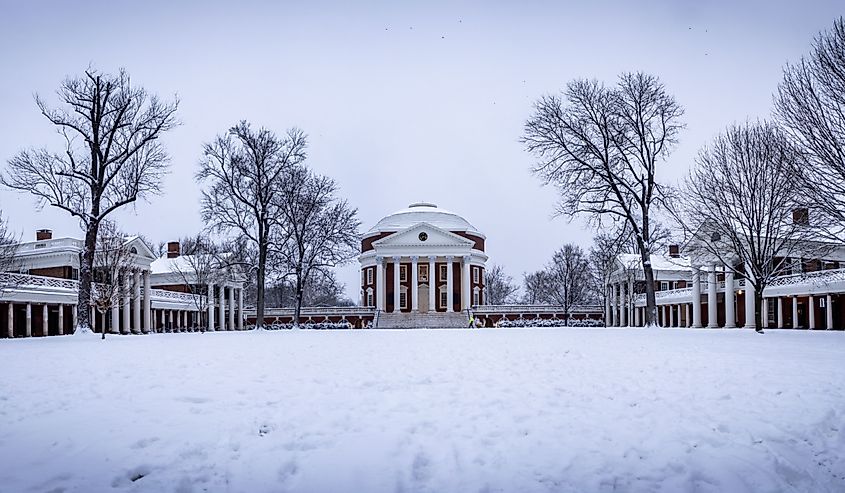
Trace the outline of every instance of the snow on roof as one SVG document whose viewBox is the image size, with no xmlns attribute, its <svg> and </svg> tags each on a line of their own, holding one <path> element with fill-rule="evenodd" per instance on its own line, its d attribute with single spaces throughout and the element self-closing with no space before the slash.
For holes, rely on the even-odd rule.
<svg viewBox="0 0 845 493">
<path fill-rule="evenodd" d="M 668 271 L 686 271 L 691 270 L 689 257 L 673 257 L 665 255 L 652 254 L 650 259 L 653 270 Z M 620 254 L 618 258 L 623 265 L 629 268 L 641 269 L 642 265 L 640 254 L 627 254 Z"/>
<path fill-rule="evenodd" d="M 374 227 L 369 230 L 368 234 L 389 231 L 400 231 L 420 223 L 427 223 L 447 231 L 465 231 L 475 233 L 483 236 L 474 226 L 461 216 L 450 211 L 440 208 L 436 204 L 420 202 L 411 204 L 407 208 L 395 212 L 381 219 Z"/>
<path fill-rule="evenodd" d="M 150 267 L 151 274 L 188 273 L 194 271 L 191 261 L 191 255 L 184 255 L 174 258 L 169 258 L 165 255 L 153 261 Z"/>
</svg>

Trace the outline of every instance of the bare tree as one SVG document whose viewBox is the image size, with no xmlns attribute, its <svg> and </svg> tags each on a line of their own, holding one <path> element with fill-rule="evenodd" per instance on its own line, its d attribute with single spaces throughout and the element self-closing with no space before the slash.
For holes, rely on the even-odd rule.
<svg viewBox="0 0 845 493">
<path fill-rule="evenodd" d="M 197 235 L 180 239 L 180 256 L 169 260 L 173 271 L 192 298 L 199 315 L 199 327 L 202 332 L 214 329 L 208 325 L 208 304 L 214 300 L 213 286 L 229 278 L 227 273 L 229 268 L 224 261 L 223 249 L 217 244 L 213 242 L 209 236 L 199 232 Z"/>
<path fill-rule="evenodd" d="M 710 145 L 700 151 L 695 168 L 686 181 L 678 210 L 679 224 L 694 236 L 687 244 L 691 255 L 713 258 L 746 278 L 747 285 L 753 286 L 756 310 L 753 315 L 755 327 L 761 332 L 761 306 L 763 291 L 773 278 L 785 272 L 785 259 L 793 255 L 812 254 L 808 249 L 820 247 L 815 228 L 810 226 L 800 187 L 794 186 L 801 181 L 801 155 L 774 124 L 762 122 L 731 126 Z"/>
<path fill-rule="evenodd" d="M 589 264 L 583 251 L 578 245 L 566 244 L 554 254 L 552 260 L 546 267 L 545 286 L 546 286 L 545 301 L 563 307 L 568 326 L 572 308 L 587 301 L 589 294 Z"/>
<path fill-rule="evenodd" d="M 104 314 L 115 308 L 123 307 L 123 301 L 129 298 L 126 293 L 127 285 L 123 280 L 132 274 L 133 264 L 133 254 L 126 235 L 122 233 L 113 221 L 105 220 L 100 222 L 95 250 L 93 268 L 93 280 L 91 292 L 91 303 L 100 314 Z M 105 339 L 107 329 L 104 325 L 101 329 L 102 339 Z M 89 310 L 77 310 L 80 312 Z"/>
<path fill-rule="evenodd" d="M 7 221 L 3 216 L 2 211 L 0 211 L 0 273 L 6 273 L 10 272 L 15 263 L 20 238 L 12 232 L 9 228 Z M 0 280 L 0 295 L 6 290 L 15 287 L 13 283 L 6 279 Z"/>
<path fill-rule="evenodd" d="M 832 29 L 820 34 L 814 41 L 811 53 L 796 64 L 787 66 L 775 99 L 777 117 L 808 161 L 803 174 L 811 204 L 820 213 L 835 220 L 835 225 L 826 229 L 827 237 L 840 242 L 845 241 L 845 18 L 841 17 L 835 21 Z"/>
<path fill-rule="evenodd" d="M 522 303 L 527 304 L 534 304 L 545 303 L 547 299 L 548 285 L 547 273 L 543 270 L 523 274 L 523 290 Z"/>
<path fill-rule="evenodd" d="M 337 185 L 333 179 L 313 173 L 307 167 L 299 165 L 284 179 L 283 192 L 275 197 L 282 221 L 280 241 L 274 243 L 276 247 L 274 254 L 278 260 L 278 266 L 292 281 L 295 291 L 295 303 L 294 324 L 298 325 L 305 289 L 314 275 L 348 262 L 358 253 L 360 237 L 358 231 L 361 222 L 357 219 L 357 209 L 351 208 L 346 201 L 336 197 Z"/>
<path fill-rule="evenodd" d="M 627 223 L 641 255 L 646 285 L 646 325 L 653 326 L 656 320 L 654 277 L 650 257 L 654 250 L 652 210 L 661 206 L 663 201 L 663 188 L 656 181 L 657 166 L 669 155 L 683 126 L 680 120 L 684 111 L 656 77 L 641 73 L 621 74 L 616 87 L 608 87 L 596 81 L 578 80 L 571 82 L 562 96 L 544 96 L 535 105 L 535 112 L 526 123 L 522 140 L 528 150 L 539 159 L 532 171 L 547 183 L 556 186 L 562 198 L 556 213 L 571 218 L 578 214 L 587 214 L 591 220 L 600 225 L 603 219 Z"/>
<path fill-rule="evenodd" d="M 494 265 L 485 270 L 485 285 L 486 303 L 492 305 L 498 305 L 514 303 L 516 299 L 516 295 L 520 287 L 513 283 L 513 278 L 507 274 L 501 265 Z"/>
<path fill-rule="evenodd" d="M 63 107 L 52 109 L 38 96 L 36 102 L 42 114 L 54 125 L 64 141 L 64 150 L 54 153 L 45 148 L 24 150 L 9 161 L 7 172 L 0 177 L 0 182 L 11 189 L 34 194 L 40 207 L 47 205 L 59 208 L 78 218 L 85 233 L 79 278 L 78 307 L 90 305 L 94 252 L 101 222 L 114 211 L 136 200 L 159 192 L 161 180 L 167 169 L 168 156 L 158 138 L 177 124 L 175 117 L 178 101 L 163 102 L 140 87 L 131 84 L 129 75 L 122 69 L 117 75 L 103 74 L 90 68 L 83 76 L 65 79 L 58 92 Z M 76 331 L 91 331 L 88 310 L 79 310 Z"/>
<path fill-rule="evenodd" d="M 198 180 L 210 182 L 202 197 L 202 217 L 216 231 L 235 232 L 256 248 L 256 328 L 263 328 L 265 303 L 264 296 L 265 280 L 270 242 L 280 224 L 278 220 L 281 216 L 280 206 L 283 202 L 280 196 L 283 183 L 293 168 L 305 159 L 306 135 L 298 129 L 290 129 L 283 139 L 266 129 L 253 130 L 245 120 L 211 142 L 204 145 L 202 159 L 197 176 Z"/>
</svg>

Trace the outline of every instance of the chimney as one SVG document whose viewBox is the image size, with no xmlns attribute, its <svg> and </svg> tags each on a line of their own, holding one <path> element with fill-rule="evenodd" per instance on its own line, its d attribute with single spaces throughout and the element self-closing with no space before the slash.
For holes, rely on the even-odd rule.
<svg viewBox="0 0 845 493">
<path fill-rule="evenodd" d="M 180 243 L 177 241 L 167 242 L 167 258 L 176 258 L 180 256 Z"/>
<path fill-rule="evenodd" d="M 48 229 L 40 229 L 36 231 L 36 241 L 51 240 L 52 238 L 52 230 Z"/>
<path fill-rule="evenodd" d="M 670 245 L 669 246 L 669 256 L 675 258 L 676 258 L 680 257 L 679 246 L 680 245 L 674 244 Z"/>
<path fill-rule="evenodd" d="M 801 208 L 797 208 L 792 210 L 793 222 L 794 224 L 809 225 L 809 210 L 805 206 Z"/>
</svg>

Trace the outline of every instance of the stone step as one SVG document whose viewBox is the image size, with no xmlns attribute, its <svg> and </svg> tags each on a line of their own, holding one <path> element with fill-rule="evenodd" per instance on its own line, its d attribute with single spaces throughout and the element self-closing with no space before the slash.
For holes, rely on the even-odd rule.
<svg viewBox="0 0 845 493">
<path fill-rule="evenodd" d="M 468 324 L 468 315 L 463 312 L 448 313 L 438 312 L 430 313 L 379 313 L 378 322 L 376 328 L 465 328 Z"/>
</svg>

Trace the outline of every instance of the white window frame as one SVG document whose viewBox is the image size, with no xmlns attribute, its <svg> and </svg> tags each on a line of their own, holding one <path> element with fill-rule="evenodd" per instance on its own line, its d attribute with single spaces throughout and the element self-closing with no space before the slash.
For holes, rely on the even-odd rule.
<svg viewBox="0 0 845 493">
<path fill-rule="evenodd" d="M 438 295 L 439 299 L 439 303 L 440 307 L 444 308 L 448 308 L 448 292 L 446 287 L 442 286 L 440 290 Z"/>
<path fill-rule="evenodd" d="M 375 306 L 374 305 L 373 289 L 369 288 L 367 289 L 366 298 L 366 305 L 369 307 Z"/>
<path fill-rule="evenodd" d="M 478 287 L 475 287 L 473 291 L 473 306 L 477 306 L 480 305 L 480 291 Z"/>
<path fill-rule="evenodd" d="M 400 289 L 399 304 L 399 308 L 400 310 L 407 309 L 408 305 L 408 291 L 404 286 Z"/>
<path fill-rule="evenodd" d="M 419 264 L 418 266 L 418 270 L 419 282 L 428 282 L 428 268 L 429 268 L 428 264 Z"/>
<path fill-rule="evenodd" d="M 373 271 L 374 269 L 370 267 L 366 269 L 366 284 L 371 285 L 369 284 L 373 284 Z"/>
<path fill-rule="evenodd" d="M 667 281 L 660 281 L 660 290 L 663 291 L 669 290 L 669 282 Z"/>
<path fill-rule="evenodd" d="M 401 263 L 399 267 L 400 271 L 400 282 L 407 282 L 407 266 L 405 265 L 401 265 Z"/>
<path fill-rule="evenodd" d="M 442 279 L 442 280 L 446 280 L 448 277 L 448 266 L 447 264 L 443 264 L 439 266 L 439 272 Z"/>
<path fill-rule="evenodd" d="M 480 267 L 475 266 L 474 268 L 473 266 L 473 281 L 476 285 L 480 283 Z"/>
</svg>

